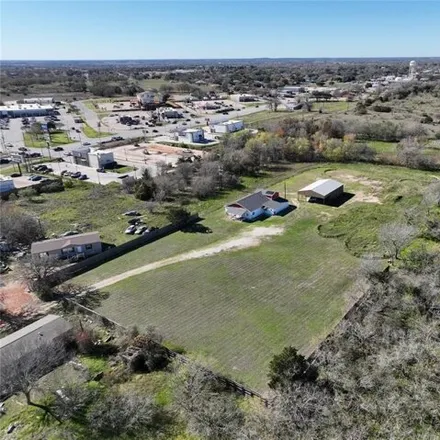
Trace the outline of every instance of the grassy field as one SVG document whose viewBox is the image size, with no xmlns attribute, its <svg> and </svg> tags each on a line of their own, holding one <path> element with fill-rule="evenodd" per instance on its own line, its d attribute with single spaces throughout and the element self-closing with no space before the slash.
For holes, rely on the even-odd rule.
<svg viewBox="0 0 440 440">
<path fill-rule="evenodd" d="M 313 102 L 312 107 L 312 111 L 318 111 L 322 108 L 322 111 L 327 113 L 330 112 L 343 112 L 348 111 L 354 108 L 356 103 L 343 101 L 339 101 L 337 102 Z"/>
<path fill-rule="evenodd" d="M 82 123 L 82 130 L 85 135 L 89 138 L 95 138 L 106 137 L 112 135 L 112 133 L 105 132 L 103 131 L 99 132 L 86 123 Z"/>
<path fill-rule="evenodd" d="M 36 135 L 28 132 L 24 132 L 23 135 L 25 145 L 29 148 L 43 148 L 47 146 L 47 142 L 42 135 Z M 58 132 L 51 133 L 50 138 L 50 142 L 52 146 L 64 145 L 74 142 L 69 138 L 67 130 Z"/>
<path fill-rule="evenodd" d="M 178 263 L 126 279 L 103 289 L 111 294 L 99 311 L 125 325 L 137 325 L 141 328 L 153 325 L 159 328 L 168 341 L 186 348 L 192 355 L 205 357 L 213 368 L 259 389 L 265 389 L 268 361 L 286 345 L 293 345 L 308 353 L 341 318 L 349 300 L 348 292 L 360 260 L 355 257 L 371 251 L 377 244 L 377 229 L 384 222 L 397 219 L 400 213 L 420 200 L 422 189 L 432 178 L 432 173 L 369 165 L 332 165 L 314 167 L 270 186 L 283 192 L 285 184 L 288 199 L 294 200 L 298 189 L 320 177 L 332 177 L 343 181 L 346 191 L 356 195 L 349 202 L 338 208 L 301 202 L 296 210 L 281 218 L 274 218 L 252 224 L 233 222 L 225 218 L 223 197 L 210 202 L 203 224 L 214 231 L 210 234 L 177 233 L 106 264 L 80 277 L 76 281 L 88 284 L 161 259 L 230 239 L 256 227 L 279 226 L 284 228 L 283 235 L 265 239 L 260 246 Z"/>
<path fill-rule="evenodd" d="M 156 226 L 160 226 L 166 223 L 165 216 L 160 214 L 150 215 L 145 209 L 143 202 L 136 200 L 133 196 L 124 194 L 119 184 L 112 184 L 104 186 L 100 186 L 78 181 L 73 181 L 74 187 L 59 193 L 44 194 L 30 198 L 21 197 L 16 203 L 28 212 L 38 215 L 46 227 L 49 236 L 52 233 L 59 234 L 73 229 L 85 232 L 98 230 L 104 242 L 119 244 L 134 237 L 123 233 L 127 226 L 127 218 L 121 214 L 126 211 L 136 209 L 142 213 L 147 224 Z"/>
<path fill-rule="evenodd" d="M 138 82 L 139 86 L 145 89 L 153 88 L 157 89 L 162 85 L 172 85 L 174 84 L 166 80 L 160 78 L 158 79 L 149 79 L 139 80 Z"/>
</svg>

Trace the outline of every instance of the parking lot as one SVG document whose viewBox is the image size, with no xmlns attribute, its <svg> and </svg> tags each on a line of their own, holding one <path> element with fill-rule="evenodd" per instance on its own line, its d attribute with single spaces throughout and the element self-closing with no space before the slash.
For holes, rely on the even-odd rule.
<svg viewBox="0 0 440 440">
<path fill-rule="evenodd" d="M 46 163 L 45 165 L 53 168 L 53 173 L 60 176 L 63 171 L 73 172 L 72 173 L 80 172 L 81 174 L 85 174 L 88 178 L 86 181 L 104 185 L 114 182 L 121 183 L 121 176 L 125 175 L 134 176 L 139 175 L 139 172 L 134 171 L 123 174 L 119 174 L 114 172 L 107 171 L 104 173 L 98 172 L 93 168 L 81 165 L 77 165 L 73 163 L 65 162 L 56 162 L 52 163 Z"/>
</svg>

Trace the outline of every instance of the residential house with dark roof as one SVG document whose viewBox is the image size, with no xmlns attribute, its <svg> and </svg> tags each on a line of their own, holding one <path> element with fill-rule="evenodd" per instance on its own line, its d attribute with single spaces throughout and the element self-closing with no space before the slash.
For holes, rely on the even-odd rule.
<svg viewBox="0 0 440 440">
<path fill-rule="evenodd" d="M 280 197 L 278 192 L 269 190 L 258 190 L 253 193 L 225 206 L 225 211 L 231 218 L 250 221 L 254 220 L 260 217 L 276 215 L 287 209 L 289 207 L 289 203 L 287 200 Z"/>
</svg>

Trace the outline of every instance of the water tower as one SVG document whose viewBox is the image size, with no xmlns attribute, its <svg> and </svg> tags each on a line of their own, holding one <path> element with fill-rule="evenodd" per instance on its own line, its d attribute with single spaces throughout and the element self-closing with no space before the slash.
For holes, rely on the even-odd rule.
<svg viewBox="0 0 440 440">
<path fill-rule="evenodd" d="M 415 79 L 416 78 L 417 70 L 417 65 L 416 61 L 412 60 L 409 65 L 409 76 L 411 79 Z"/>
</svg>

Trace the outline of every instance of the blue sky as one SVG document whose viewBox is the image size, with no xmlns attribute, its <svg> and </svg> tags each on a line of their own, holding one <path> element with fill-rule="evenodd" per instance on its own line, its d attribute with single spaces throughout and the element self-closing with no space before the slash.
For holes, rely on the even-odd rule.
<svg viewBox="0 0 440 440">
<path fill-rule="evenodd" d="M 440 1 L 407 1 L 337 1 L 211 1 L 207 0 L 191 1 L 92 1 L 76 0 L 41 1 L 1 0 L 1 59 L 134 59 L 296 57 L 395 57 L 440 56 Z"/>
</svg>

